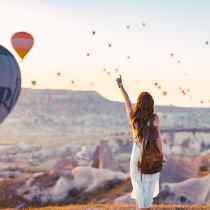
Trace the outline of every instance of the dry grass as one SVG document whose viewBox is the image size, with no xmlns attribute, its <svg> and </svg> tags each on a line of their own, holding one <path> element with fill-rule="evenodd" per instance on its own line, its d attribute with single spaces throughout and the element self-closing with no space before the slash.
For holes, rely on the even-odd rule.
<svg viewBox="0 0 210 210">
<path fill-rule="evenodd" d="M 127 204 L 122 205 L 116 204 L 89 204 L 87 205 L 73 205 L 63 206 L 59 206 L 36 208 L 27 208 L 24 210 L 136 210 L 136 208 L 134 204 Z M 151 209 L 154 210 L 210 210 L 210 205 L 195 205 L 191 206 L 187 205 L 153 205 L 155 206 Z M 13 209 L 3 209 L 6 210 L 15 210 Z"/>
</svg>

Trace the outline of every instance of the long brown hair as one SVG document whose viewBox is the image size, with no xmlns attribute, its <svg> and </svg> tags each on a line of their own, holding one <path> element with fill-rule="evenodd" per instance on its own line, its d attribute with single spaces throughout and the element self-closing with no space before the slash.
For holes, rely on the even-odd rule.
<svg viewBox="0 0 210 210">
<path fill-rule="evenodd" d="M 156 115 L 154 112 L 154 102 L 153 98 L 150 93 L 143 91 L 145 92 L 141 92 L 137 99 L 137 103 L 136 104 L 133 108 L 131 114 L 131 123 L 134 131 L 136 136 L 138 140 L 137 141 L 141 143 L 143 139 L 143 138 L 148 137 L 146 138 L 151 138 L 152 140 L 157 138 L 158 133 L 157 129 L 153 124 L 154 118 L 155 120 Z M 137 123 L 137 127 L 135 126 Z"/>
</svg>

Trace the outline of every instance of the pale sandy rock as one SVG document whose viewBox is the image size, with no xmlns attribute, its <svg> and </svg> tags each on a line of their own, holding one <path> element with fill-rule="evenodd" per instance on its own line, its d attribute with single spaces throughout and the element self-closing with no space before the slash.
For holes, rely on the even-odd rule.
<svg viewBox="0 0 210 210">
<path fill-rule="evenodd" d="M 134 199 L 131 199 L 130 195 L 130 191 L 129 193 L 126 193 L 126 194 L 119 197 L 114 200 L 114 203 L 119 204 L 128 204 L 135 203 Z"/>
<path fill-rule="evenodd" d="M 165 189 L 168 188 L 170 192 L 173 192 L 178 195 L 182 195 L 186 197 L 194 203 L 197 204 L 204 204 L 209 194 L 210 188 L 210 175 L 207 176 L 195 178 L 191 178 L 182 182 L 176 183 L 165 183 L 162 185 L 164 190 Z"/>
</svg>

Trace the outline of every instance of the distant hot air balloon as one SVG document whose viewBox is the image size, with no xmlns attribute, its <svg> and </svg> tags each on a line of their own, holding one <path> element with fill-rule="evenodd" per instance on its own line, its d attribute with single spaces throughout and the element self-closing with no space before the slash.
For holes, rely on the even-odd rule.
<svg viewBox="0 0 210 210">
<path fill-rule="evenodd" d="M 73 80 L 71 80 L 71 83 L 74 84 L 76 82 Z"/>
<path fill-rule="evenodd" d="M 86 56 L 90 56 L 90 53 L 86 53 Z"/>
<path fill-rule="evenodd" d="M 156 82 L 153 84 L 156 86 L 158 86 L 158 83 Z"/>
<path fill-rule="evenodd" d="M 119 70 L 118 68 L 115 68 L 115 71 L 116 73 L 120 71 Z"/>
<path fill-rule="evenodd" d="M 37 83 L 34 79 L 32 82 L 31 80 L 31 84 L 34 86 L 36 86 L 36 82 Z"/>
<path fill-rule="evenodd" d="M 208 45 L 209 43 L 210 42 L 206 41 L 205 44 Z"/>
<path fill-rule="evenodd" d="M 15 58 L 7 49 L 0 45 L 0 123 L 2 123 L 3 122 L 14 107 L 19 97 L 21 90 L 21 73 L 17 62 Z"/>
<path fill-rule="evenodd" d="M 126 25 L 126 28 L 129 29 L 130 29 L 130 25 Z"/>
<path fill-rule="evenodd" d="M 167 91 L 163 91 L 163 95 L 166 96 L 167 95 Z"/>
<path fill-rule="evenodd" d="M 34 39 L 32 35 L 26 32 L 18 32 L 14 34 L 13 34 L 11 38 L 11 43 L 13 47 L 17 53 L 19 55 L 21 59 L 24 59 L 27 54 L 31 49 L 32 48 L 34 43 Z"/>
<path fill-rule="evenodd" d="M 174 55 L 174 53 L 170 53 L 170 56 L 173 57 Z"/>
<path fill-rule="evenodd" d="M 57 75 L 58 77 L 62 75 L 61 74 L 60 72 L 57 72 Z"/>
<path fill-rule="evenodd" d="M 109 43 L 108 46 L 109 48 L 112 47 L 112 44 Z"/>
<path fill-rule="evenodd" d="M 95 35 L 97 33 L 94 31 L 92 31 L 92 35 Z"/>
<path fill-rule="evenodd" d="M 185 90 L 183 90 L 181 91 L 184 96 L 186 95 Z"/>
</svg>

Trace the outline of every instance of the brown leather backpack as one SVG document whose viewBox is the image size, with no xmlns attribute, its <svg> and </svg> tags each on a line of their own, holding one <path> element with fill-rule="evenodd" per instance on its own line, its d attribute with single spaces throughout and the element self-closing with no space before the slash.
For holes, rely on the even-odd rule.
<svg viewBox="0 0 210 210">
<path fill-rule="evenodd" d="M 138 161 L 138 167 L 140 170 L 142 175 L 143 174 L 151 174 L 162 171 L 163 166 L 163 161 L 164 163 L 163 156 L 163 155 L 159 149 L 156 140 L 152 140 L 148 138 L 148 136 L 147 134 L 143 140 L 141 161 L 142 162 Z"/>
</svg>

